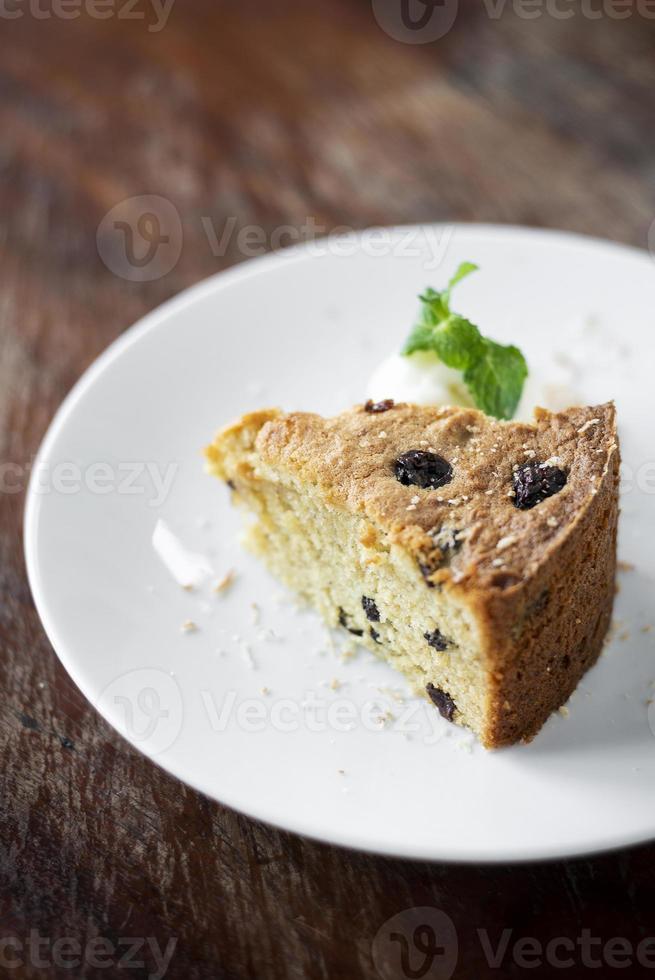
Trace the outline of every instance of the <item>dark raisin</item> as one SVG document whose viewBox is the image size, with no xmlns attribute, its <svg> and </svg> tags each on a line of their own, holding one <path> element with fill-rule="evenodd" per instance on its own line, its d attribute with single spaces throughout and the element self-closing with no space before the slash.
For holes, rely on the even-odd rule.
<svg viewBox="0 0 655 980">
<path fill-rule="evenodd" d="M 374 600 L 366 596 L 362 596 L 361 603 L 367 617 L 368 621 L 379 622 L 380 620 L 380 613 Z"/>
<path fill-rule="evenodd" d="M 230 479 L 226 479 L 226 484 L 233 492 L 236 488 L 234 481 Z"/>
<path fill-rule="evenodd" d="M 433 632 L 424 632 L 424 637 L 430 646 L 439 651 L 443 651 L 447 649 L 449 645 L 449 642 L 437 628 Z"/>
<path fill-rule="evenodd" d="M 393 408 L 395 404 L 394 399 L 387 399 L 377 402 L 373 402 L 370 398 L 365 404 L 364 408 L 366 412 L 376 414 L 385 412 Z"/>
<path fill-rule="evenodd" d="M 75 750 L 75 743 L 71 739 L 66 736 L 59 735 L 59 739 L 61 744 L 63 748 L 70 750 Z"/>
<path fill-rule="evenodd" d="M 544 500 L 560 491 L 565 485 L 567 481 L 567 476 L 562 470 L 554 466 L 530 462 L 519 467 L 513 474 L 514 503 L 517 508 L 523 510 L 532 508 Z"/>
<path fill-rule="evenodd" d="M 456 706 L 449 694 L 440 689 L 435 687 L 432 683 L 428 683 L 426 689 L 429 696 L 439 711 L 442 717 L 449 721 L 452 721 Z"/>
<path fill-rule="evenodd" d="M 396 479 L 405 486 L 417 486 L 423 489 L 436 489 L 443 486 L 452 480 L 453 473 L 452 466 L 442 457 L 437 454 L 420 450 L 409 450 L 398 457 L 395 462 L 394 468 Z"/>
<path fill-rule="evenodd" d="M 343 608 L 339 607 L 339 624 L 347 630 L 352 634 L 360 637 L 364 634 L 362 629 L 353 628 L 348 625 L 348 617 Z"/>
<path fill-rule="evenodd" d="M 431 581 L 431 577 L 437 569 L 433 565 L 426 563 L 419 562 L 419 568 L 424 579 L 426 583 L 429 588 L 435 588 L 435 582 Z"/>
<path fill-rule="evenodd" d="M 370 634 L 371 638 L 375 641 L 373 642 L 380 643 L 379 636 L 380 634 L 372 627 L 370 627 Z"/>
</svg>

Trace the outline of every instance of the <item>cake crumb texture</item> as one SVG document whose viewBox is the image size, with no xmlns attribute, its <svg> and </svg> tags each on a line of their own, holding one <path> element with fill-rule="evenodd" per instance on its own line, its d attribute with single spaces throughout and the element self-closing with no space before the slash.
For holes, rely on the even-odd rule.
<svg viewBox="0 0 655 980">
<path fill-rule="evenodd" d="M 284 413 L 274 408 L 251 413 L 222 430 L 206 451 L 210 472 L 229 484 L 234 500 L 254 517 L 247 530 L 247 543 L 288 587 L 318 610 L 330 626 L 340 625 L 401 672 L 446 718 L 473 730 L 487 748 L 531 740 L 549 715 L 563 705 L 600 652 L 611 617 L 615 578 L 619 451 L 612 403 L 554 413 L 537 408 L 533 424 L 498 421 L 472 409 L 391 404 L 378 413 L 359 405 L 329 420 L 310 413 Z"/>
</svg>

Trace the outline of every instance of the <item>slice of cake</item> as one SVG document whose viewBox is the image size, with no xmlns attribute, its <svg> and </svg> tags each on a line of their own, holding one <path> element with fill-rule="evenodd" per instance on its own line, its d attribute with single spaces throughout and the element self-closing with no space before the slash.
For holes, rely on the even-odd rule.
<svg viewBox="0 0 655 980">
<path fill-rule="evenodd" d="M 563 704 L 599 654 L 610 621 L 614 592 L 619 462 L 614 405 L 570 409 L 557 415 L 537 408 L 534 424 L 498 421 L 473 409 L 427 408 L 388 401 L 356 407 L 328 420 L 313 414 L 267 410 L 249 414 L 220 432 L 207 451 L 210 471 L 230 485 L 235 500 L 255 515 L 247 535 L 250 545 L 284 583 L 319 610 L 329 626 L 340 624 L 401 672 L 432 701 L 444 717 L 473 730 L 487 748 L 533 738 L 551 712 Z"/>
</svg>

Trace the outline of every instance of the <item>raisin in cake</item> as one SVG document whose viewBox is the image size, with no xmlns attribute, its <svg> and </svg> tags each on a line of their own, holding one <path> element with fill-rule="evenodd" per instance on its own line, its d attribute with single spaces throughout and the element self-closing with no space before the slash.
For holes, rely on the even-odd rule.
<svg viewBox="0 0 655 980">
<path fill-rule="evenodd" d="M 334 418 L 269 410 L 249 414 L 223 430 L 207 451 L 210 471 L 230 485 L 235 501 L 255 514 L 248 542 L 281 580 L 320 611 L 329 625 L 341 624 L 428 695 L 445 718 L 473 729 L 487 748 L 532 739 L 552 711 L 562 705 L 599 654 L 610 620 L 614 593 L 619 457 L 613 404 L 572 409 L 556 414 L 537 408 L 533 424 L 498 421 L 472 409 L 421 407 L 389 401 L 352 408 Z"/>
</svg>

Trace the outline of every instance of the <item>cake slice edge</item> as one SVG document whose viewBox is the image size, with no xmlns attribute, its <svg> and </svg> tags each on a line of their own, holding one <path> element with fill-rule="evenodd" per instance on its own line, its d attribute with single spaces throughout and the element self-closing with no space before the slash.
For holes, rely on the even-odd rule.
<svg viewBox="0 0 655 980">
<path fill-rule="evenodd" d="M 257 515 L 248 542 L 281 580 L 317 608 L 331 627 L 340 624 L 355 633 L 361 643 L 402 671 L 415 687 L 431 698 L 444 716 L 474 730 L 487 748 L 533 738 L 551 712 L 562 706 L 598 655 L 610 621 L 614 588 L 619 453 L 612 405 L 579 410 L 573 418 L 580 432 L 591 422 L 605 429 L 607 452 L 602 477 L 577 509 L 573 519 L 542 553 L 537 567 L 518 581 L 500 586 L 476 582 L 475 575 L 461 578 L 445 568 L 436 589 L 428 589 L 412 549 L 409 529 L 380 525 L 355 503 L 336 498 L 327 485 L 311 485 L 302 459 L 294 472 L 293 453 L 285 455 L 270 446 L 284 442 L 286 421 L 304 414 L 286 415 L 276 408 L 250 413 L 221 431 L 207 451 L 209 471 L 230 484 L 236 501 Z M 341 547 L 326 556 L 325 542 L 336 539 Z M 539 409 L 535 424 L 556 418 Z M 323 566 L 338 570 L 332 577 L 320 574 Z M 461 414 L 474 419 L 479 413 L 462 410 Z M 355 604 L 370 599 L 376 608 Z"/>
</svg>

